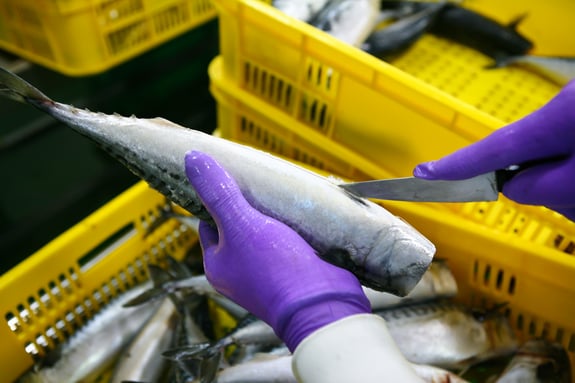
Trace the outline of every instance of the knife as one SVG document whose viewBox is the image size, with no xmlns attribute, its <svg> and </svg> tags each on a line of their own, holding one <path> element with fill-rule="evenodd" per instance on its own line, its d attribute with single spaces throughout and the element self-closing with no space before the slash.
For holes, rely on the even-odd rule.
<svg viewBox="0 0 575 383">
<path fill-rule="evenodd" d="M 512 167 L 507 169 L 486 173 L 469 179 L 452 181 L 438 180 L 428 180 L 412 177 L 376 180 L 343 184 L 339 186 L 352 193 L 361 197 L 386 200 L 430 202 L 465 202 L 496 201 L 504 183 L 510 179 L 519 171 L 518 167 Z"/>
</svg>

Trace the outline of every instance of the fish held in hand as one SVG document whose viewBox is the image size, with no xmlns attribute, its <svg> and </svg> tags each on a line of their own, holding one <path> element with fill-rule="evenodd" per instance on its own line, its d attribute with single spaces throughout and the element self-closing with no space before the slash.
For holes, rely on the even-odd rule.
<svg viewBox="0 0 575 383">
<path fill-rule="evenodd" d="M 431 262 L 435 251 L 435 246 L 414 228 L 382 207 L 366 199 L 358 198 L 346 192 L 334 181 L 267 153 L 253 148 L 180 126 L 161 118 L 143 119 L 91 112 L 53 101 L 19 77 L 3 69 L 0 72 L 0 93 L 16 100 L 26 102 L 49 114 L 95 142 L 134 173 L 175 203 L 201 219 L 212 220 L 186 176 L 184 158 L 187 151 L 194 150 L 210 155 L 227 170 L 236 181 L 247 201 L 255 208 L 289 226 L 306 240 L 324 260 L 351 271 L 365 286 L 403 296 L 409 292 L 421 278 Z"/>
</svg>

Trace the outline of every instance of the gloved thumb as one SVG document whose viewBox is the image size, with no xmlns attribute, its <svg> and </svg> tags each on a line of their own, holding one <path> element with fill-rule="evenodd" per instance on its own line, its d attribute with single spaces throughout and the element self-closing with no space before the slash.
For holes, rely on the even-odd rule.
<svg viewBox="0 0 575 383">
<path fill-rule="evenodd" d="M 250 207 L 248 203 L 242 195 L 236 182 L 213 158 L 206 154 L 196 151 L 188 151 L 185 156 L 185 170 L 189 181 L 210 214 L 213 218 L 219 228 L 225 232 L 230 230 L 233 231 L 238 227 L 238 223 L 242 220 L 244 215 L 243 211 Z"/>
</svg>

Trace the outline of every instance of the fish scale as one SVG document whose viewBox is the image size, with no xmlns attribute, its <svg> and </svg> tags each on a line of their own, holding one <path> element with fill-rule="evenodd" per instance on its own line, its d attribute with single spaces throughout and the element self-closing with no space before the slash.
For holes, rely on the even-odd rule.
<svg viewBox="0 0 575 383">
<path fill-rule="evenodd" d="M 435 246 L 414 228 L 382 207 L 366 199 L 358 198 L 345 191 L 333 181 L 287 161 L 250 147 L 180 126 L 161 118 L 143 119 L 91 112 L 53 101 L 19 77 L 5 70 L 0 70 L 0 93 L 10 98 L 31 104 L 102 146 L 135 174 L 177 204 L 202 219 L 210 219 L 195 191 L 187 180 L 184 159 L 187 152 L 194 150 L 209 154 L 228 171 L 237 183 L 244 197 L 254 208 L 288 225 L 306 240 L 324 260 L 352 271 L 365 286 L 403 296 L 415 286 L 429 266 L 435 252 Z"/>
</svg>

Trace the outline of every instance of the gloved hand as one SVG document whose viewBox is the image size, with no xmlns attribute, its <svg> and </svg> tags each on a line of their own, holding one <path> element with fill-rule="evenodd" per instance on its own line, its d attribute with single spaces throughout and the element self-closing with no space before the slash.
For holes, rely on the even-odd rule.
<svg viewBox="0 0 575 383">
<path fill-rule="evenodd" d="M 575 221 L 575 79 L 565 86 L 550 102 L 531 114 L 494 132 L 485 138 L 436 161 L 419 164 L 414 170 L 414 176 L 426 179 L 458 180 L 472 177 L 480 174 L 514 165 L 523 165 L 523 169 L 504 185 L 502 192 L 509 198 L 522 204 L 543 205 L 564 215 L 570 219 Z"/>
<path fill-rule="evenodd" d="M 350 272 L 326 262 L 319 258 L 309 244 L 288 226 L 259 212 L 246 201 L 231 176 L 206 154 L 193 151 L 187 153 L 185 159 L 186 173 L 190 182 L 215 221 L 217 229 L 204 222 L 200 222 L 199 233 L 204 255 L 204 264 L 206 276 L 215 289 L 269 324 L 292 352 L 307 335 L 332 322 L 350 315 L 371 312 L 370 305 L 357 278 Z"/>
</svg>

